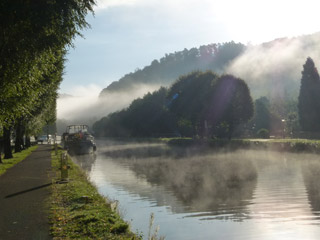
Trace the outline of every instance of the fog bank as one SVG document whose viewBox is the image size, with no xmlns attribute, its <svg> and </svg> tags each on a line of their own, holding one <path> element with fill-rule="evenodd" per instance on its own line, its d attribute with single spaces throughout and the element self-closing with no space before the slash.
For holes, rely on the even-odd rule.
<svg viewBox="0 0 320 240">
<path fill-rule="evenodd" d="M 230 73 L 243 79 L 247 82 L 254 98 L 257 98 L 261 96 L 267 96 L 271 98 L 296 97 L 300 88 L 301 72 L 306 61 L 307 57 L 311 57 L 315 62 L 316 65 L 319 66 L 320 58 L 320 33 L 294 38 L 286 38 L 278 39 L 274 41 L 254 46 L 248 46 L 245 52 L 229 65 L 225 70 L 225 72 Z"/>
<path fill-rule="evenodd" d="M 72 124 L 86 124 L 91 125 L 102 117 L 107 115 L 112 112 L 118 111 L 129 106 L 132 101 L 137 98 L 141 97 L 148 92 L 153 92 L 160 87 L 153 85 L 151 86 L 139 84 L 127 92 L 107 93 L 103 98 L 99 98 L 99 95 L 102 89 L 102 88 L 95 85 L 83 86 L 76 87 L 72 95 L 62 95 L 58 98 L 57 103 L 57 118 L 64 121 L 65 125 Z"/>
</svg>

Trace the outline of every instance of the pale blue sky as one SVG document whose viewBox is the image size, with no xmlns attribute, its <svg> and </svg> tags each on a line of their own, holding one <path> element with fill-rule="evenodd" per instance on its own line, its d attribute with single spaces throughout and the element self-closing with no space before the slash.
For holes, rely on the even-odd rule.
<svg viewBox="0 0 320 240">
<path fill-rule="evenodd" d="M 86 17 L 92 28 L 83 32 L 85 39 L 79 38 L 75 39 L 75 49 L 71 49 L 68 55 L 63 83 L 61 85 L 60 92 L 78 95 L 83 93 L 86 89 L 90 89 L 96 94 L 113 81 L 117 80 L 125 74 L 150 64 L 153 59 L 158 59 L 169 53 L 206 44 L 231 41 L 254 44 L 269 41 L 279 37 L 294 36 L 313 33 L 320 30 L 318 23 L 318 13 L 320 5 L 319 0 L 267 0 L 174 0 L 100 0 L 96 9 L 95 17 L 90 16 Z"/>
</svg>

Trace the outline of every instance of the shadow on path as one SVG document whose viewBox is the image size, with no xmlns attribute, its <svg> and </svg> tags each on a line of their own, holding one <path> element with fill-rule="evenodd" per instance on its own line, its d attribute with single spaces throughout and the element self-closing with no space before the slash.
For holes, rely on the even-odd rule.
<svg viewBox="0 0 320 240">
<path fill-rule="evenodd" d="M 9 198 L 17 196 L 23 194 L 37 190 L 43 188 L 47 187 L 52 185 L 52 183 L 47 183 L 49 184 L 46 184 L 32 188 L 22 191 L 12 194 L 5 196 L 5 198 Z"/>
<path fill-rule="evenodd" d="M 28 240 L 42 240 L 53 239 L 50 235 L 49 212 L 49 208 L 48 201 L 51 194 L 51 190 L 50 186 L 52 180 L 50 176 L 51 174 L 51 153 L 52 149 L 51 145 L 38 145 L 40 146 L 25 159 L 8 170 L 4 174 L 0 176 L 0 240 L 15 240 L 19 239 Z"/>
</svg>

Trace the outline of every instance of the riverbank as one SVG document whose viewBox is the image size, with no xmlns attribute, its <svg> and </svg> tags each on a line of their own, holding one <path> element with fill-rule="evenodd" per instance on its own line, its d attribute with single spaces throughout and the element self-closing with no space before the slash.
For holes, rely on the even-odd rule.
<svg viewBox="0 0 320 240">
<path fill-rule="evenodd" d="M 302 152 L 315 153 L 320 153 L 320 140 L 300 139 L 234 139 L 230 140 L 216 139 L 203 139 L 181 138 L 175 138 L 171 139 L 164 139 L 164 142 L 171 146 L 182 147 L 198 147 L 214 149 L 221 151 L 232 151 L 240 149 L 268 150 L 277 151 L 281 151 L 298 153 Z"/>
<path fill-rule="evenodd" d="M 76 164 L 71 161 L 67 161 L 70 166 L 69 175 L 69 183 L 52 185 L 52 196 L 50 202 L 51 206 L 50 219 L 52 225 L 51 229 L 51 233 L 54 239 L 137 239 L 141 239 L 141 237 L 136 235 L 130 231 L 129 224 L 122 220 L 111 202 L 110 202 L 99 194 L 96 189 L 88 180 L 86 175 Z M 52 157 L 52 166 L 56 176 L 55 182 L 59 180 L 60 176 L 60 161 L 61 149 L 56 156 L 53 150 Z"/>
<path fill-rule="evenodd" d="M 306 154 L 246 149 L 230 152 L 221 152 L 214 150 L 202 151 L 202 149 L 185 147 L 181 148 L 171 147 L 164 144 L 150 144 L 146 143 L 138 144 L 100 141 L 98 145 L 97 159 L 88 163 L 85 158 L 74 160 L 88 172 L 91 181 L 99 188 L 99 192 L 113 199 L 118 199 L 122 210 L 126 213 L 125 217 L 131 222 L 132 228 L 143 232 L 144 236 L 148 236 L 148 220 L 150 213 L 154 212 L 155 220 L 154 226 L 160 226 L 159 234 L 169 239 L 269 239 L 274 235 L 291 239 L 298 235 L 301 240 L 306 236 L 311 239 L 320 234 L 317 203 L 320 202 L 318 198 L 320 165 L 318 154 Z M 260 231 L 270 225 L 270 231 Z"/>
<path fill-rule="evenodd" d="M 320 153 L 320 140 L 304 139 L 239 139 L 203 139 L 189 138 L 184 138 L 119 138 L 99 138 L 99 140 L 106 141 L 117 142 L 150 143 L 161 143 L 166 144 L 173 147 L 185 147 L 192 148 L 213 149 L 219 151 L 232 151 L 242 149 L 264 150 L 279 151 L 298 153 L 301 152 L 316 153 Z"/>
</svg>

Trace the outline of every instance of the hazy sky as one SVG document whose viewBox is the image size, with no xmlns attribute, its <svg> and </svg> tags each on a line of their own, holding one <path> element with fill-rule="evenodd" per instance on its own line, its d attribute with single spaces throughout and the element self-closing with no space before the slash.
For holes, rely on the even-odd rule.
<svg viewBox="0 0 320 240">
<path fill-rule="evenodd" d="M 86 90 L 90 89 L 91 93 L 97 93 L 113 81 L 117 80 L 125 74 L 150 64 L 152 60 L 162 58 L 164 54 L 182 50 L 185 48 L 198 47 L 206 44 L 232 41 L 255 44 L 272 40 L 276 38 L 297 36 L 320 31 L 319 22 L 320 1 L 316 0 L 216 0 L 100 0 L 95 10 L 95 16 L 88 16 L 87 20 L 93 27 L 83 32 L 85 39 L 77 38 L 75 42 L 75 49 L 71 49 L 68 54 L 64 78 L 60 92 L 75 95 L 83 94 Z"/>
</svg>

